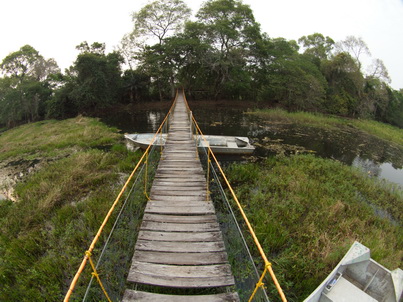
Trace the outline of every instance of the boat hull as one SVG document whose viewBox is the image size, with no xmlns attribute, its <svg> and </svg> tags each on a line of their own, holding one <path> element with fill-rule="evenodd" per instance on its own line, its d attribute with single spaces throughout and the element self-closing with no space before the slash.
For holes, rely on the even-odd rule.
<svg viewBox="0 0 403 302">
<path fill-rule="evenodd" d="M 197 139 L 197 144 L 199 152 L 203 152 L 209 146 L 214 154 L 243 155 L 249 155 L 253 153 L 256 148 L 250 144 L 248 138 L 246 137 L 221 136 L 205 135 L 204 138 L 199 135 L 194 135 L 196 141 Z M 153 139 L 154 141 L 153 145 L 159 147 L 163 147 L 167 138 L 167 134 L 157 135 L 154 140 L 155 134 L 147 133 L 145 134 L 125 134 L 126 140 L 133 145 L 140 148 L 146 150 Z"/>
</svg>

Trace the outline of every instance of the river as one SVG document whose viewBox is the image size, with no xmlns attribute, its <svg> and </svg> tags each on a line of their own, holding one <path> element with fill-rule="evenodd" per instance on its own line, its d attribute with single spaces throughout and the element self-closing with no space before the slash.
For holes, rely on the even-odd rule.
<svg viewBox="0 0 403 302">
<path fill-rule="evenodd" d="M 233 102 L 190 102 L 193 113 L 202 131 L 206 134 L 242 136 L 246 136 L 250 138 L 256 147 L 254 159 L 270 156 L 280 153 L 290 154 L 295 153 L 313 153 L 320 157 L 335 159 L 348 165 L 358 167 L 364 171 L 371 177 L 377 177 L 399 185 L 403 188 L 403 152 L 401 148 L 356 129 L 344 127 L 339 130 L 305 126 L 290 122 L 266 121 L 249 114 L 245 114 L 247 105 Z M 123 133 L 140 133 L 155 132 L 164 118 L 169 108 L 169 103 L 147 103 L 113 113 L 101 120 L 111 126 L 117 127 Z"/>
</svg>

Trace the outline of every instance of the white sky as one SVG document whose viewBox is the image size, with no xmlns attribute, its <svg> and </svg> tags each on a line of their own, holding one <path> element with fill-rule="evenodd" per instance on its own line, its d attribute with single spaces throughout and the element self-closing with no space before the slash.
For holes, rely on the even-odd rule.
<svg viewBox="0 0 403 302">
<path fill-rule="evenodd" d="M 46 58 L 54 58 L 63 70 L 71 65 L 78 53 L 74 47 L 84 41 L 92 42 L 105 42 L 109 51 L 119 42 L 123 35 L 132 29 L 131 13 L 137 11 L 148 2 L 144 0 L 71 0 L 66 1 L 56 0 L 0 0 L 0 60 L 27 43 L 36 49 Z M 318 32 L 337 41 L 342 40 L 349 35 L 360 37 L 367 43 L 373 57 L 383 60 L 392 79 L 391 86 L 396 89 L 403 88 L 403 0 L 259 0 L 244 0 L 243 2 L 250 5 L 257 21 L 261 24 L 262 31 L 266 32 L 273 38 L 280 37 L 296 40 L 302 36 Z M 185 0 L 195 14 L 203 0 Z"/>
</svg>

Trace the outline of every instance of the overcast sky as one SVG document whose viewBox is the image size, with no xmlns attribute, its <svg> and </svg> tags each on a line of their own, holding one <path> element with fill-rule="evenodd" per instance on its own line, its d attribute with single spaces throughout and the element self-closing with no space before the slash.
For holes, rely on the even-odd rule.
<svg viewBox="0 0 403 302">
<path fill-rule="evenodd" d="M 75 59 L 78 53 L 74 47 L 84 41 L 106 43 L 108 51 L 118 44 L 124 34 L 132 30 L 131 12 L 137 11 L 148 2 L 143 0 L 71 0 L 67 1 L 45 0 L 0 0 L 0 60 L 27 43 L 36 49 L 46 58 L 54 58 L 62 69 L 69 67 Z M 274 38 L 279 37 L 296 40 L 302 36 L 318 32 L 337 41 L 342 40 L 349 35 L 360 37 L 367 43 L 373 57 L 383 60 L 392 79 L 391 86 L 396 89 L 403 88 L 403 0 L 341 0 L 335 1 L 323 0 L 245 0 L 243 2 L 250 5 L 257 21 L 261 24 L 262 30 Z M 195 13 L 203 1 L 199 0 L 185 0 Z"/>
</svg>

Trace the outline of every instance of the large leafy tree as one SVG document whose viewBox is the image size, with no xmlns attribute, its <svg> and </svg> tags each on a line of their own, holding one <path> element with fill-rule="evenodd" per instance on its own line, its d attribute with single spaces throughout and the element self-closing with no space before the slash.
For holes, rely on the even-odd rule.
<svg viewBox="0 0 403 302">
<path fill-rule="evenodd" d="M 49 105 L 49 110 L 52 116 L 66 116 L 78 113 L 83 113 L 97 109 L 102 109 L 116 103 L 120 99 L 122 86 L 121 67 L 123 60 L 122 56 L 116 51 L 105 55 L 105 44 L 96 42 L 90 45 L 86 41 L 76 47 L 80 52 L 74 64 L 68 69 L 66 75 L 61 76 L 61 88 L 58 89 Z"/>
<path fill-rule="evenodd" d="M 330 113 L 354 116 L 358 114 L 362 115 L 364 111 L 368 111 L 360 101 L 362 100 L 364 84 L 364 78 L 360 70 L 360 67 L 356 59 L 353 58 L 349 53 L 341 52 L 336 55 L 324 64 L 322 70 L 328 82 L 329 87 L 327 95 L 327 103 L 326 105 L 327 109 Z"/>
<path fill-rule="evenodd" d="M 212 0 L 205 2 L 197 14 L 198 20 L 196 25 L 190 25 L 193 29 L 198 31 L 197 34 L 203 45 L 211 45 L 210 54 L 201 59 L 203 64 L 210 73 L 210 78 L 213 82 L 209 85 L 213 91 L 215 98 L 219 96 L 232 98 L 237 95 L 250 89 L 251 79 L 248 69 L 253 58 L 252 52 L 253 46 L 261 37 L 260 30 L 260 26 L 255 20 L 252 11 L 249 6 L 244 4 L 240 1 L 234 0 Z"/>
<path fill-rule="evenodd" d="M 162 44 L 163 40 L 171 34 L 179 32 L 183 27 L 184 22 L 190 17 L 191 11 L 183 1 L 179 0 L 157 0 L 159 1 L 154 1 L 146 5 L 139 11 L 132 14 L 132 16 L 134 23 L 134 29 L 133 34 L 136 36 L 142 36 L 156 38 L 159 44 Z"/>
<path fill-rule="evenodd" d="M 0 70 L 3 75 L 0 86 L 0 122 L 12 126 L 19 122 L 25 122 L 34 121 L 44 116 L 45 112 L 45 104 L 52 92 L 50 88 L 50 77 L 60 71 L 56 63 L 53 59 L 46 60 L 39 52 L 29 45 L 25 45 L 17 51 L 12 53 L 4 58 L 0 66 Z"/>
<path fill-rule="evenodd" d="M 160 100 L 163 100 L 166 91 L 171 87 L 172 92 L 174 89 L 174 76 L 178 71 L 173 69 L 173 65 L 165 61 L 166 55 L 166 51 L 164 43 L 165 39 L 179 32 L 183 29 L 184 24 L 190 16 L 191 11 L 185 3 L 181 0 L 157 0 L 145 5 L 140 11 L 133 13 L 134 29 L 132 33 L 124 39 L 124 44 L 133 46 L 141 44 L 143 39 L 145 46 L 141 50 L 137 58 L 141 66 L 141 69 L 151 77 L 152 81 L 156 86 Z M 157 41 L 156 45 L 150 46 L 155 41 Z M 147 40 L 152 41 L 147 43 Z"/>
<path fill-rule="evenodd" d="M 305 54 L 311 55 L 321 60 L 328 59 L 333 48 L 335 43 L 334 40 L 327 36 L 325 37 L 319 33 L 314 33 L 314 34 L 306 36 L 301 37 L 298 41 L 303 46 Z"/>
</svg>

